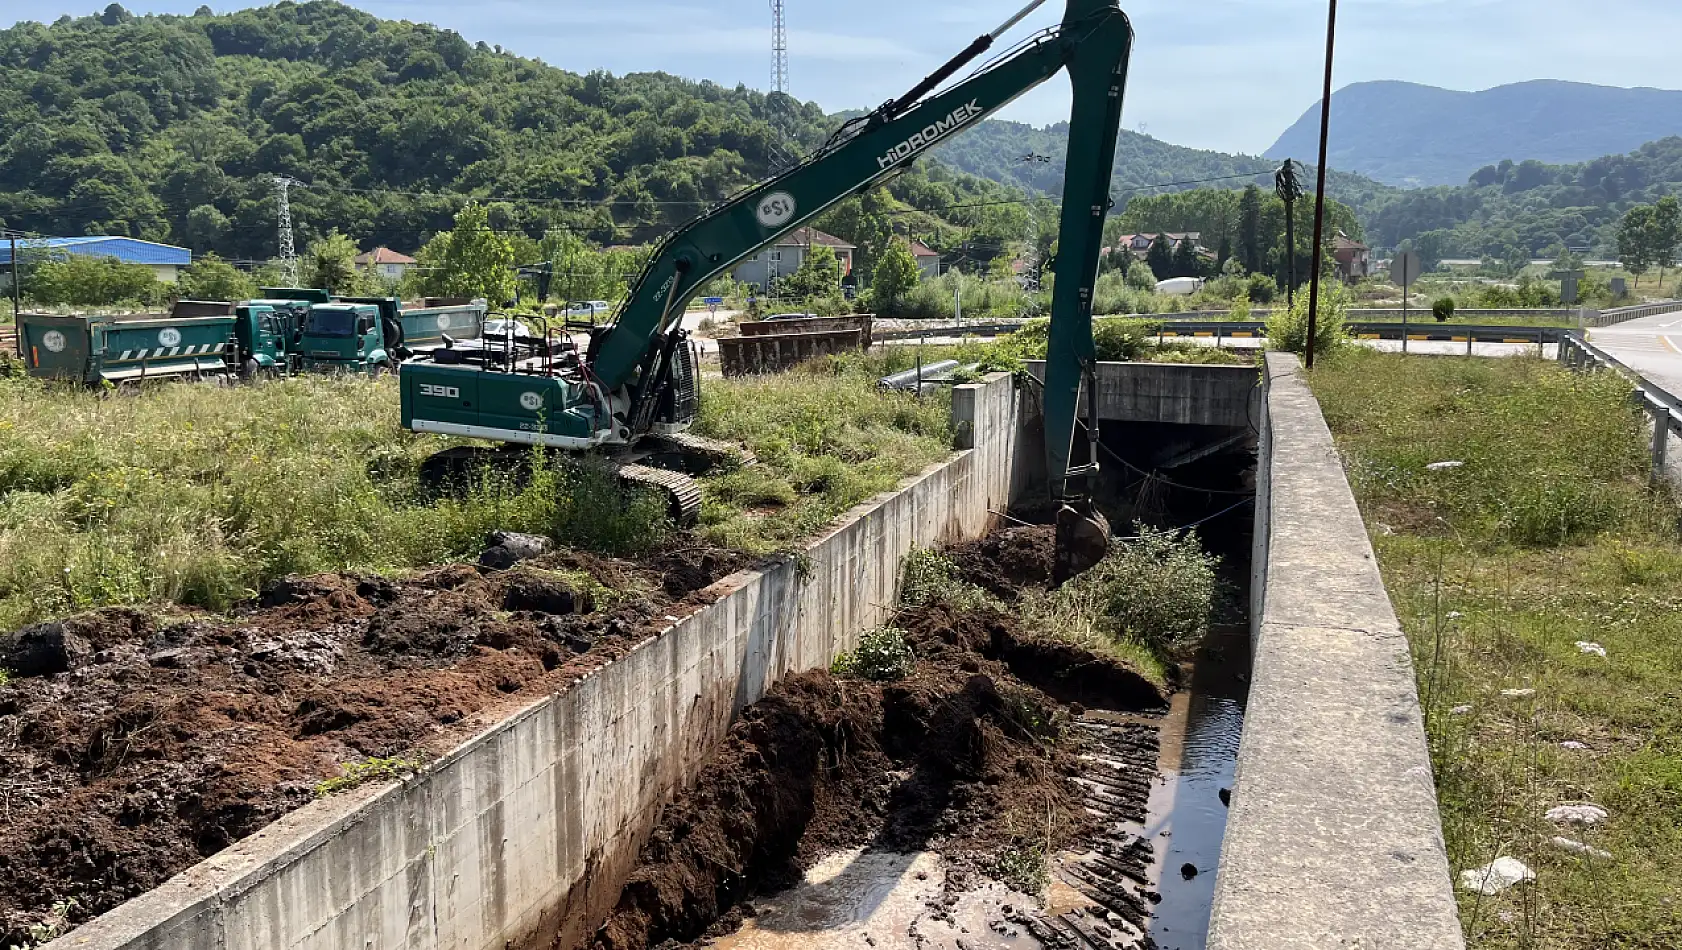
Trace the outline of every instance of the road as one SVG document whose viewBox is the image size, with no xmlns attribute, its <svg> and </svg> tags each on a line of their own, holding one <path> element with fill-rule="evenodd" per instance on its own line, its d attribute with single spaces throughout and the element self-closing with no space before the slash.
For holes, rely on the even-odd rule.
<svg viewBox="0 0 1682 950">
<path fill-rule="evenodd" d="M 1588 335 L 1591 342 L 1648 379 L 1674 394 L 1682 395 L 1682 314 L 1673 312 L 1634 320 L 1591 330 Z"/>
</svg>

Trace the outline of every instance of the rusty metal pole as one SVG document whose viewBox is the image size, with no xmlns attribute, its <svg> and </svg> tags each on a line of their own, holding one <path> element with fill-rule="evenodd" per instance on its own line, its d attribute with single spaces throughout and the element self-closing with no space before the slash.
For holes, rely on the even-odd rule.
<svg viewBox="0 0 1682 950">
<path fill-rule="evenodd" d="M 1308 334 L 1305 360 L 1307 368 L 1312 369 L 1314 365 L 1319 296 L 1323 261 L 1323 233 L 1329 127 L 1330 100 L 1332 95 L 1333 63 L 1335 43 L 1335 27 L 1337 0 L 1329 0 L 1327 40 L 1315 204 L 1314 243 L 1308 321 Z"/>
</svg>

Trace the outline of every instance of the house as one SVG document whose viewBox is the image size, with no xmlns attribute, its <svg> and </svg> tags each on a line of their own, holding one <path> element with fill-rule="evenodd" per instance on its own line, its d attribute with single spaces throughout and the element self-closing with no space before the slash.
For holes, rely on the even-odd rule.
<svg viewBox="0 0 1682 950">
<path fill-rule="evenodd" d="M 416 259 L 381 246 L 369 252 L 358 255 L 355 259 L 355 265 L 359 268 L 371 270 L 377 277 L 388 280 L 398 280 L 405 276 L 409 269 L 418 263 Z"/>
<path fill-rule="evenodd" d="M 1359 241 L 1353 240 L 1340 231 L 1333 238 L 1332 249 L 1337 274 L 1343 280 L 1351 283 L 1371 275 L 1373 270 L 1368 246 Z"/>
<path fill-rule="evenodd" d="M 93 257 L 109 257 L 128 263 L 144 265 L 150 268 L 159 282 L 175 282 L 181 269 L 191 264 L 192 256 L 190 249 L 121 236 L 83 236 L 73 237 L 33 239 L 18 242 L 20 259 L 28 260 L 30 255 L 53 258 L 71 254 Z M 5 267 L 11 263 L 10 243 L 0 243 L 0 267 Z"/>
<path fill-rule="evenodd" d="M 910 249 L 916 261 L 922 277 L 927 278 L 939 277 L 941 254 L 918 241 L 910 241 Z"/>
<path fill-rule="evenodd" d="M 813 228 L 805 227 L 794 230 L 766 246 L 737 266 L 734 272 L 734 279 L 739 282 L 749 284 L 762 291 L 772 282 L 793 274 L 803 264 L 808 247 L 824 246 L 832 249 L 840 264 L 840 272 L 843 280 L 852 273 L 856 246 Z"/>
<path fill-rule="evenodd" d="M 1129 250 L 1136 258 L 1143 259 L 1158 236 L 1156 233 L 1123 234 L 1118 238 L 1115 246 L 1107 251 Z M 1202 250 L 1200 243 L 1201 232 L 1163 232 L 1161 236 L 1167 239 L 1170 250 L 1175 250 L 1183 241 L 1190 240 L 1194 249 Z"/>
</svg>

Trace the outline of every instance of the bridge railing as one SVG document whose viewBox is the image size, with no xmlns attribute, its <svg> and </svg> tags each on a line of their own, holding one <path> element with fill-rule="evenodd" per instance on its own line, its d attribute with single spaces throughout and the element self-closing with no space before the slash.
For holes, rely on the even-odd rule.
<svg viewBox="0 0 1682 950">
<path fill-rule="evenodd" d="M 1635 319 L 1669 313 L 1682 311 L 1682 300 L 1672 300 L 1599 311 L 1584 308 L 1582 326 L 1589 328 L 1603 327 Z"/>
<path fill-rule="evenodd" d="M 1651 480 L 1655 486 L 1665 479 L 1669 438 L 1672 434 L 1682 439 L 1682 399 L 1585 339 L 1581 332 L 1571 331 L 1562 335 L 1557 358 L 1567 367 L 1581 371 L 1605 370 L 1619 373 L 1633 384 L 1632 401 L 1652 415 L 1654 429 L 1651 450 Z"/>
</svg>

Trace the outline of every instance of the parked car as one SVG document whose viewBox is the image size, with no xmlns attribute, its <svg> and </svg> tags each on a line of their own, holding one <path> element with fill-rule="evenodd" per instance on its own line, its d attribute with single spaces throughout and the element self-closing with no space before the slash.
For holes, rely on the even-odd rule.
<svg viewBox="0 0 1682 950">
<path fill-rule="evenodd" d="M 590 300 L 592 301 L 571 302 L 563 313 L 569 317 L 588 317 L 608 314 L 612 308 L 609 302 L 602 300 Z"/>
</svg>

